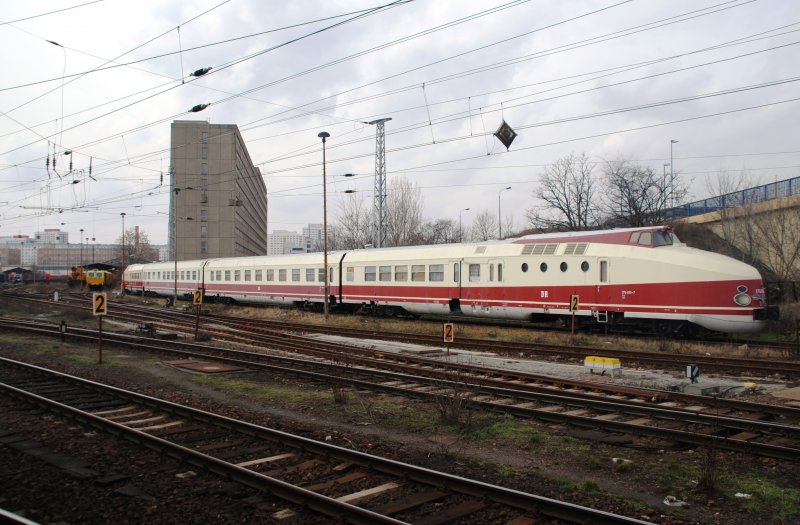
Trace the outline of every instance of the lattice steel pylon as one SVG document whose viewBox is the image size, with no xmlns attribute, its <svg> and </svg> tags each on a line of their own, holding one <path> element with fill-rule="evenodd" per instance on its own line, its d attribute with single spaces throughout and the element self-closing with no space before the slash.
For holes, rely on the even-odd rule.
<svg viewBox="0 0 800 525">
<path fill-rule="evenodd" d="M 391 118 L 383 118 L 367 123 L 371 125 L 376 125 L 375 181 L 374 192 L 374 214 L 373 237 L 373 246 L 378 248 L 387 246 L 387 198 L 386 175 L 385 148 L 385 133 L 384 126 L 385 122 L 392 120 Z"/>
</svg>

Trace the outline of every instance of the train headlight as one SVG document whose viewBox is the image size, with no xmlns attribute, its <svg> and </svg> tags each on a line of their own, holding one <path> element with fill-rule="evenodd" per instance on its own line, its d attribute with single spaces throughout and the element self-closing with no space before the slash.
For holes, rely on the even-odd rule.
<svg viewBox="0 0 800 525">
<path fill-rule="evenodd" d="M 748 295 L 748 287 L 744 285 L 738 285 L 737 288 L 737 294 L 733 297 L 733 301 L 738 305 L 744 307 L 748 306 L 752 303 L 752 299 L 750 295 Z"/>
</svg>

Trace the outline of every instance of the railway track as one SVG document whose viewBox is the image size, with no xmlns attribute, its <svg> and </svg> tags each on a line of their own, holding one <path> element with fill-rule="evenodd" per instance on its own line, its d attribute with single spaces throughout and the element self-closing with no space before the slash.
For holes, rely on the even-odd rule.
<svg viewBox="0 0 800 525">
<path fill-rule="evenodd" d="M 350 523 L 423 523 L 432 525 L 442 523 L 482 523 L 535 524 L 546 518 L 556 523 L 605 524 L 641 524 L 646 522 L 394 461 L 258 426 L 19 362 L 0 358 L 0 387 L 4 394 L 133 442 L 258 490 L 267 492 L 287 502 L 287 506 L 272 515 L 277 519 L 312 512 Z"/>
<path fill-rule="evenodd" d="M 679 363 L 691 363 L 699 365 L 706 372 L 734 373 L 743 375 L 756 374 L 792 379 L 800 378 L 800 362 L 788 360 L 721 357 L 698 354 L 658 353 L 618 348 L 591 347 L 540 343 L 525 343 L 466 338 L 458 338 L 457 346 L 466 350 L 490 352 L 515 358 L 555 357 L 571 359 L 575 362 L 581 361 L 588 355 L 619 358 L 626 364 L 672 369 Z M 297 334 L 318 333 L 365 339 L 405 342 L 438 347 L 442 346 L 441 336 L 356 329 L 338 326 L 312 325 L 282 321 L 253 319 L 213 314 L 202 314 L 202 327 L 203 331 L 213 331 L 208 324 L 220 324 L 241 329 L 278 331 Z M 124 313 L 133 314 L 137 312 L 148 318 L 142 320 L 149 322 L 160 318 L 169 319 L 175 322 L 181 319 L 194 319 L 194 314 L 175 310 L 116 301 L 110 301 L 114 306 L 110 313 L 110 317 Z M 89 309 L 88 296 L 73 293 L 72 305 Z M 20 299 L 53 304 L 48 298 L 19 296 Z"/>
<path fill-rule="evenodd" d="M 800 458 L 800 409 L 650 390 L 557 379 L 518 372 L 442 362 L 432 359 L 281 336 L 239 337 L 240 342 L 246 341 L 255 348 L 247 351 L 212 347 L 190 343 L 147 339 L 114 333 L 105 335 L 106 341 L 143 350 L 167 352 L 185 359 L 214 359 L 234 365 L 352 388 L 422 398 L 439 403 L 461 402 L 471 407 L 554 423 L 594 429 L 593 438 L 618 443 L 630 443 L 644 436 L 676 443 L 719 448 L 792 460 Z M 61 335 L 56 325 L 0 319 L 0 326 L 27 330 L 57 336 Z M 312 356 L 301 359 L 262 353 L 262 347 Z M 93 340 L 98 336 L 93 330 L 69 329 L 69 337 Z"/>
</svg>

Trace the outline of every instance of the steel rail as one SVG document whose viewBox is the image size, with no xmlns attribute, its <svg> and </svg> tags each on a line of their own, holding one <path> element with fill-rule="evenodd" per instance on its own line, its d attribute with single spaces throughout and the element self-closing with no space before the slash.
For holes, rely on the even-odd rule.
<svg viewBox="0 0 800 525">
<path fill-rule="evenodd" d="M 583 524 L 646 524 L 647 522 L 494 485 L 420 467 L 313 440 L 144 395 L 0 357 L 0 362 L 60 378 L 75 384 L 106 392 L 117 397 L 193 419 L 240 431 L 249 435 L 322 456 L 352 462 L 381 472 L 435 487 L 441 487 L 462 494 L 493 501 L 518 509 L 537 512 L 555 518 Z M 281 498 L 337 518 L 344 516 L 352 523 L 406 523 L 337 500 L 243 468 L 151 435 L 5 384 L 0 381 L 0 388 L 12 395 L 29 400 L 48 410 L 55 410 L 93 427 L 107 431 L 189 463 L 224 476 L 228 476 L 248 486 L 261 490 L 268 490 Z"/>
<path fill-rule="evenodd" d="M 799 436 L 800 427 L 713 414 L 702 414 L 695 411 L 668 409 L 632 402 L 605 401 L 592 398 L 544 393 L 467 383 L 445 379 L 425 382 L 422 378 L 408 374 L 393 374 L 388 379 L 413 385 L 402 386 L 357 379 L 353 375 L 364 370 L 328 364 L 325 372 L 316 372 L 215 355 L 213 359 L 240 366 L 267 369 L 285 374 L 293 374 L 322 382 L 343 384 L 351 387 L 430 399 L 446 399 L 453 392 L 468 389 L 472 394 L 490 395 L 522 402 L 529 401 L 586 408 L 611 413 L 621 413 L 677 421 L 687 425 L 703 425 L 712 427 L 712 432 L 700 433 L 625 422 L 603 420 L 585 416 L 555 412 L 540 408 L 521 407 L 492 400 L 464 399 L 468 404 L 497 412 L 552 422 L 565 423 L 576 426 L 586 426 L 624 433 L 670 439 L 702 446 L 713 443 L 722 448 L 792 460 L 800 458 L 800 450 L 796 447 L 780 446 L 713 435 L 715 428 L 741 431 L 778 432 Z M 149 350 L 165 351 L 162 346 L 153 347 L 139 343 L 128 337 L 123 337 L 118 342 L 144 347 Z M 208 357 L 207 353 L 188 352 L 172 349 L 166 351 L 187 357 Z M 223 350 L 228 354 L 232 353 L 261 358 L 266 356 L 242 351 Z M 185 346 L 207 352 L 209 348 L 189 343 L 180 343 Z M 369 375 L 382 374 L 385 380 L 390 373 L 372 369 L 367 371 Z M 433 387 L 436 391 L 419 391 L 420 387 Z M 90 331 L 80 337 L 93 338 Z M 330 369 L 340 370 L 339 374 L 331 374 Z M 307 362 L 295 360 L 294 365 Z M 285 361 L 290 358 L 278 358 Z"/>
</svg>

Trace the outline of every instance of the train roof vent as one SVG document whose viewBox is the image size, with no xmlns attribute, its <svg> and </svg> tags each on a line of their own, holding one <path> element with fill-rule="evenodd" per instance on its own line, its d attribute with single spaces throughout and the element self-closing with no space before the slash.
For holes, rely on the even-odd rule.
<svg viewBox="0 0 800 525">
<path fill-rule="evenodd" d="M 558 245 L 557 243 L 553 244 L 537 244 L 527 245 L 523 248 L 522 255 L 552 255 L 557 251 Z"/>
<path fill-rule="evenodd" d="M 585 253 L 588 245 L 588 243 L 569 243 L 565 248 L 564 255 L 581 255 Z"/>
<path fill-rule="evenodd" d="M 474 253 L 477 254 L 481 254 L 485 253 L 486 249 L 486 246 L 477 246 Z"/>
</svg>

